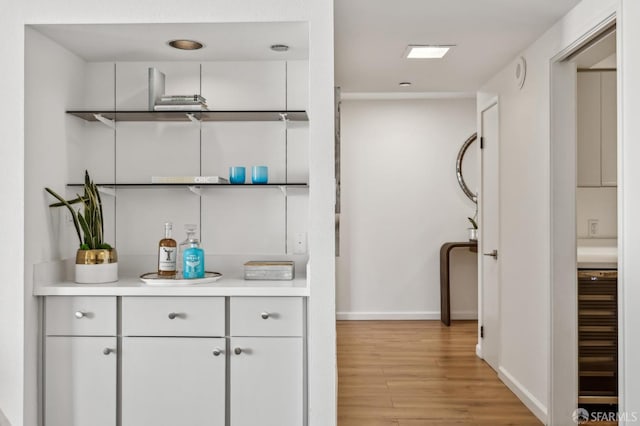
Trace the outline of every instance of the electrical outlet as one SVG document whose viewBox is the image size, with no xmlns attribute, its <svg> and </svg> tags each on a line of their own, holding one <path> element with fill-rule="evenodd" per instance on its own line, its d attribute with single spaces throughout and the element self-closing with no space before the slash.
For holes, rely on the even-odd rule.
<svg viewBox="0 0 640 426">
<path fill-rule="evenodd" d="M 305 254 L 307 250 L 307 238 L 306 233 L 296 233 L 295 235 L 295 239 L 293 251 L 294 254 Z"/>
<path fill-rule="evenodd" d="M 588 235 L 591 237 L 597 236 L 599 233 L 599 220 L 597 219 L 589 219 L 588 222 Z"/>
</svg>

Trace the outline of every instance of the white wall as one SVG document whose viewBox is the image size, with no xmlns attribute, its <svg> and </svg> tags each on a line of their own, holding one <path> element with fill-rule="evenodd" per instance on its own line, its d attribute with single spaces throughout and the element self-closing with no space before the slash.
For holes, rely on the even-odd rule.
<svg viewBox="0 0 640 426">
<path fill-rule="evenodd" d="M 467 241 L 468 216 L 474 216 L 474 205 L 464 194 L 457 183 L 455 169 L 457 154 L 464 141 L 476 131 L 475 99 L 424 99 L 420 100 L 343 100 L 341 110 L 341 249 L 337 264 L 337 310 L 339 319 L 440 319 L 440 280 L 439 251 L 442 244 L 449 241 Z M 477 318 L 477 255 L 463 248 L 452 251 L 451 268 L 451 293 L 453 318 Z M 476 143 L 466 152 L 463 171 L 470 189 L 477 191 L 477 151 L 480 145 Z"/>
<path fill-rule="evenodd" d="M 578 187 L 576 193 L 577 238 L 589 238 L 588 221 L 594 219 L 598 219 L 598 234 L 592 238 L 617 238 L 617 187 Z"/>
<path fill-rule="evenodd" d="M 36 314 L 30 286 L 25 286 L 24 255 L 24 140 L 24 23 L 115 23 L 202 22 L 309 21 L 310 33 L 309 148 L 311 161 L 309 202 L 310 206 L 309 251 L 313 253 L 310 279 L 312 295 L 309 306 L 309 364 L 311 368 L 309 378 L 309 402 L 310 426 L 335 424 L 336 419 L 334 298 L 333 207 L 333 3 L 317 0 L 246 0 L 237 2 L 195 0 L 188 8 L 168 0 L 132 2 L 116 0 L 107 4 L 94 0 L 72 1 L 56 4 L 43 0 L 30 0 L 25 2 L 3 2 L 0 11 L 0 54 L 3 59 L 3 77 L 0 81 L 0 92 L 12 102 L 3 102 L 0 109 L 3 124 L 0 128 L 0 168 L 3 172 L 0 188 L 3 203 L 0 212 L 0 241 L 7 242 L 0 247 L 0 266 L 5 272 L 0 290 L 0 406 L 14 426 L 34 426 L 32 411 L 37 395 L 32 383 L 35 354 L 31 342 L 37 332 L 31 320 Z M 26 221 L 37 220 L 31 211 L 26 211 Z"/>
<path fill-rule="evenodd" d="M 522 400 L 544 421 L 547 417 L 549 403 L 550 275 L 550 225 L 550 63 L 551 59 L 594 26 L 615 12 L 617 0 L 584 0 L 521 54 L 527 61 L 527 77 L 523 90 L 518 89 L 514 75 L 514 61 L 483 86 L 478 96 L 478 105 L 486 103 L 489 98 L 498 94 L 500 101 L 500 174 L 501 178 L 500 195 L 501 223 L 500 227 L 501 275 L 501 330 L 500 375 Z"/>
<path fill-rule="evenodd" d="M 81 130 L 77 123 L 64 115 L 65 106 L 80 103 L 83 97 L 83 86 L 76 83 L 83 80 L 85 62 L 34 30 L 28 29 L 25 33 L 25 43 L 30 47 L 25 53 L 25 164 L 29 165 L 31 172 L 25 175 L 25 209 L 31 213 L 24 233 L 25 255 L 25 295 L 33 291 L 33 264 L 62 257 L 60 247 L 67 244 L 57 244 L 64 216 L 62 210 L 50 210 L 45 207 L 50 200 L 43 187 L 64 188 L 67 176 L 67 133 Z M 38 327 L 37 298 L 25 297 L 25 329 L 34 330 Z M 25 337 L 25 365 L 37 365 L 38 335 L 29 332 Z M 34 424 L 37 413 L 37 400 L 25 400 L 25 424 Z M 37 368 L 25 368 L 25 390 L 37 388 Z M 77 248 L 77 239 L 73 233 L 74 245 Z M 41 74 L 46 70 L 47 79 Z"/>
<path fill-rule="evenodd" d="M 23 282 L 24 278 L 24 199 L 23 195 L 24 175 L 23 171 L 24 145 L 23 141 L 24 93 L 23 87 L 24 53 L 24 33 L 22 21 L 22 4 L 18 2 L 2 2 L 0 6 L 0 54 L 3 64 L 3 77 L 0 81 L 0 93 L 13 101 L 0 103 L 0 115 L 2 122 L 0 129 L 0 168 L 3 172 L 3 179 L 0 179 L 0 196 L 2 200 L 0 207 L 0 255 L 0 267 L 3 271 L 3 279 L 0 288 L 0 408 L 14 426 L 21 424 L 23 414 L 24 326 Z"/>
</svg>

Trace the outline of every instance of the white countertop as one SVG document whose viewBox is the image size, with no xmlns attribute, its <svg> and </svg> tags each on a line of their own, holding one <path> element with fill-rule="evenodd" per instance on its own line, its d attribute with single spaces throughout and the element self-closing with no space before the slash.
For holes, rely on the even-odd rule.
<svg viewBox="0 0 640 426">
<path fill-rule="evenodd" d="M 305 274 L 297 272 L 295 280 L 278 281 L 244 280 L 241 272 L 222 273 L 223 277 L 213 283 L 201 284 L 164 285 L 160 286 L 144 284 L 138 277 L 126 272 L 122 274 L 117 282 L 101 284 L 78 284 L 68 279 L 69 269 L 65 262 L 49 262 L 34 266 L 34 296 L 189 296 L 309 296 L 310 292 Z"/>
<path fill-rule="evenodd" d="M 577 250 L 577 262 L 579 268 L 617 268 L 618 254 L 617 243 L 617 239 L 578 239 Z"/>
</svg>

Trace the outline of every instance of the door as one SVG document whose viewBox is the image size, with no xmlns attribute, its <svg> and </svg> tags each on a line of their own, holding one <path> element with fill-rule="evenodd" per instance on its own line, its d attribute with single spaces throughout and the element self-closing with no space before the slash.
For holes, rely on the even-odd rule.
<svg viewBox="0 0 640 426">
<path fill-rule="evenodd" d="M 302 338 L 298 337 L 231 337 L 230 408 L 231 426 L 300 426 L 305 424 L 303 417 L 303 355 Z"/>
<path fill-rule="evenodd" d="M 122 356 L 122 426 L 174 426 L 178 425 L 201 426 L 225 426 L 225 384 L 226 377 L 225 338 L 128 337 L 123 339 Z"/>
<path fill-rule="evenodd" d="M 116 382 L 117 372 L 116 337 L 46 337 L 45 369 L 45 422 L 47 426 L 116 426 Z"/>
<path fill-rule="evenodd" d="M 479 198 L 480 206 L 480 230 L 479 235 L 480 251 L 483 255 L 480 260 L 481 280 L 481 314 L 482 355 L 484 359 L 496 372 L 499 365 L 499 311 L 500 307 L 499 264 L 500 259 L 499 240 L 499 125 L 498 105 L 496 101 L 481 112 L 481 149 L 482 174 L 481 193 Z"/>
</svg>

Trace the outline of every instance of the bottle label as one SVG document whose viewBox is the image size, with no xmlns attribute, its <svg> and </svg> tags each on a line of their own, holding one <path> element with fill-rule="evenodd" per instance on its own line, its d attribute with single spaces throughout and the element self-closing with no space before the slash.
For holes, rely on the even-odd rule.
<svg viewBox="0 0 640 426">
<path fill-rule="evenodd" d="M 165 247 L 161 246 L 159 249 L 159 262 L 158 267 L 159 271 L 176 271 L 176 256 L 177 252 L 176 247 Z"/>
<path fill-rule="evenodd" d="M 201 252 L 193 250 L 190 250 L 185 253 L 184 258 L 183 276 L 188 279 L 197 278 L 204 278 L 204 271 L 203 258 Z"/>
</svg>

